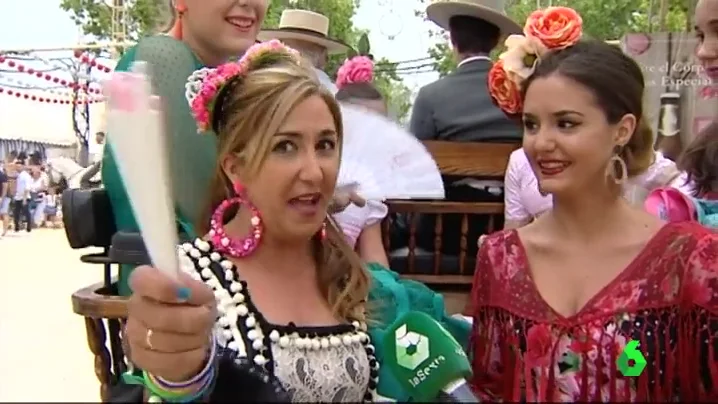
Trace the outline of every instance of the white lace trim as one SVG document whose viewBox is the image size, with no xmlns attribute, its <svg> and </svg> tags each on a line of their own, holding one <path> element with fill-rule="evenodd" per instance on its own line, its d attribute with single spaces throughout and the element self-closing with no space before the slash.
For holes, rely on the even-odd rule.
<svg viewBox="0 0 718 404">
<path fill-rule="evenodd" d="M 275 374 L 294 402 L 360 402 L 364 400 L 370 377 L 370 366 L 368 357 L 362 345 L 344 345 L 330 346 L 324 349 L 316 349 L 308 350 L 294 346 L 282 348 L 275 342 L 272 346 L 272 352 L 275 364 L 274 370 Z"/>
</svg>

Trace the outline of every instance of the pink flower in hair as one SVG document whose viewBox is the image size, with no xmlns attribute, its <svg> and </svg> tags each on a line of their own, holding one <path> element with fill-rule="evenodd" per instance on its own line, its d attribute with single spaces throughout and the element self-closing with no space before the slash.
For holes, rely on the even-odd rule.
<svg viewBox="0 0 718 404">
<path fill-rule="evenodd" d="M 359 83 L 369 83 L 373 80 L 374 70 L 374 63 L 369 57 L 363 56 L 357 56 L 346 61 L 338 70 L 336 85 L 340 89 L 348 84 Z"/>
<path fill-rule="evenodd" d="M 220 91 L 229 81 L 235 77 L 245 75 L 254 61 L 269 53 L 286 54 L 293 58 L 298 64 L 301 60 L 298 51 L 286 46 L 281 42 L 277 40 L 270 41 L 256 44 L 249 48 L 238 62 L 231 62 L 220 65 L 205 76 L 202 80 L 200 89 L 194 98 L 191 102 L 191 111 L 194 117 L 197 122 L 199 131 L 202 132 L 211 129 L 211 123 L 215 100 Z"/>
</svg>

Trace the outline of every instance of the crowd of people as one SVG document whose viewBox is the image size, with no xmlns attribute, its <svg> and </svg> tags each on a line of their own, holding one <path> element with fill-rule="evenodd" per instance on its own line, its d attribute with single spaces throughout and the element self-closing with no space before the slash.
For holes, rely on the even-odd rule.
<svg viewBox="0 0 718 404">
<path fill-rule="evenodd" d="M 582 18 L 571 8 L 555 7 L 534 11 L 523 26 L 507 17 L 497 1 L 466 0 L 434 2 L 426 9 L 429 20 L 448 30 L 459 64 L 456 71 L 419 91 L 409 129 L 418 139 L 466 142 L 522 142 L 511 158 L 504 183 L 472 178 L 444 178 L 449 200 L 506 200 L 505 230 L 481 237 L 481 218 L 471 219 L 477 263 L 467 319 L 443 314 L 440 296 L 421 284 L 404 281 L 391 271 L 378 224 L 388 214 L 385 204 L 335 192 L 343 138 L 341 104 L 351 103 L 386 116 L 386 102 L 372 82 L 372 60 L 362 56 L 346 61 L 333 83 L 323 69 L 329 54 L 347 51 L 347 45 L 329 38 L 327 17 L 304 10 L 286 10 L 277 29 L 260 31 L 268 5 L 266 0 L 172 0 L 175 21 L 167 34 L 143 39 L 118 62 L 118 71 L 128 71 L 138 54 L 158 73 L 194 69 L 185 101 L 185 80 L 177 80 L 159 90 L 177 123 L 193 117 L 201 134 L 172 125 L 171 142 L 190 144 L 196 158 L 180 162 L 185 173 L 205 172 L 212 189 L 197 198 L 211 207 L 193 224 L 191 212 L 176 209 L 187 240 L 178 249 L 182 272 L 177 280 L 152 267 L 125 268 L 121 276 L 130 303 L 123 334 L 128 358 L 135 366 L 124 378 L 126 390 L 162 401 L 242 401 L 349 402 L 410 399 L 411 395 L 383 364 L 390 353 L 380 348 L 388 327 L 404 309 L 422 311 L 434 317 L 460 342 L 472 359 L 471 389 L 484 401 L 536 402 L 555 401 L 718 401 L 718 238 L 710 218 L 718 215 L 718 135 L 715 124 L 696 136 L 676 165 L 657 150 L 643 106 L 645 83 L 639 65 L 616 46 L 582 38 Z M 709 77 L 718 81 L 718 0 L 699 0 L 696 10 L 697 55 Z M 104 150 L 102 173 L 119 231 L 139 232 L 110 144 Z M 647 369 L 636 378 L 621 376 L 616 360 L 630 341 L 639 341 Z M 672 188 L 702 213 L 682 217 L 674 200 L 662 198 Z M 504 38 L 507 51 L 494 63 L 488 55 Z M 654 195 L 660 203 L 654 211 L 643 207 Z"/>
<path fill-rule="evenodd" d="M 23 152 L 12 151 L 0 163 L 0 218 L 2 225 L 0 237 L 6 236 L 11 229 L 16 234 L 22 234 L 22 229 L 29 234 L 33 229 L 42 227 L 55 228 L 61 226 L 60 195 L 58 185 L 51 183 L 46 167 L 40 155 L 36 153 L 29 156 Z"/>
</svg>

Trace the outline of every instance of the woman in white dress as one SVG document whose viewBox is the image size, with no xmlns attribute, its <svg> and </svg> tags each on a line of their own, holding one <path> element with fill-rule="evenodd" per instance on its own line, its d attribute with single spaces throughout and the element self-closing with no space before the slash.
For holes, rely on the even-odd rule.
<svg viewBox="0 0 718 404">
<path fill-rule="evenodd" d="M 339 213 L 333 215 L 345 234 L 350 245 L 354 246 L 364 262 L 376 263 L 388 268 L 389 263 L 382 239 L 381 223 L 388 213 L 388 207 L 380 201 L 368 200 L 364 206 L 351 205 Z M 373 62 L 368 57 L 360 56 L 348 60 L 339 70 L 336 85 L 339 90 L 335 96 L 339 102 L 360 106 L 382 115 L 387 116 L 387 107 L 383 96 L 372 83 L 373 73 Z"/>
</svg>

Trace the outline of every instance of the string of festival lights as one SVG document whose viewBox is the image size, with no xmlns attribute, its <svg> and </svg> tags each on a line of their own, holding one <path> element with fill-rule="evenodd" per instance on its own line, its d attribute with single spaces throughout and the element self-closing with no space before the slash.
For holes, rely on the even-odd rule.
<svg viewBox="0 0 718 404">
<path fill-rule="evenodd" d="M 0 94 L 38 102 L 65 105 L 73 105 L 91 104 L 103 102 L 102 91 L 96 81 L 91 77 L 83 77 L 83 67 L 88 67 L 93 71 L 104 73 L 113 72 L 112 68 L 100 62 L 99 57 L 81 49 L 76 49 L 73 54 L 80 67 L 76 74 L 78 78 L 74 80 L 70 80 L 59 77 L 52 72 L 66 71 L 70 66 L 61 67 L 47 59 L 31 54 L 0 54 L 0 64 L 10 69 L 0 69 L 0 77 L 6 83 L 0 83 Z M 383 61 L 376 64 L 376 73 L 389 72 L 402 76 L 434 72 L 430 56 L 398 61 Z M 25 81 L 9 76 L 14 73 L 23 73 L 46 82 L 55 86 L 45 87 L 33 85 Z M 39 62 L 46 66 L 41 69 L 30 65 Z"/>
<path fill-rule="evenodd" d="M 104 102 L 104 99 L 100 98 L 94 99 L 71 99 L 69 100 L 52 97 L 43 96 L 17 90 L 0 87 L 0 95 L 14 96 L 14 97 L 32 101 L 36 101 L 42 103 L 46 103 L 68 105 L 77 105 L 92 104 Z"/>
<path fill-rule="evenodd" d="M 68 87 L 74 90 L 81 90 L 93 94 L 101 94 L 101 89 L 91 87 L 86 84 L 82 84 L 75 81 L 63 79 L 48 73 L 26 65 L 6 56 L 0 56 L 0 64 L 4 64 L 18 72 L 23 73 L 57 84 Z"/>
<path fill-rule="evenodd" d="M 73 80 L 65 79 L 49 73 L 62 69 L 45 59 L 37 58 L 32 59 L 25 55 L 10 55 L 6 54 L 0 55 L 0 65 L 9 66 L 10 70 L 0 70 L 0 76 L 9 83 L 0 83 L 0 94 L 36 102 L 66 105 L 79 105 L 101 103 L 105 99 L 101 95 L 102 91 L 90 77 L 82 77 L 83 66 L 102 73 L 111 73 L 113 69 L 101 63 L 97 57 L 79 49 L 74 52 L 74 57 L 79 63 L 78 78 Z M 31 85 L 25 81 L 10 77 L 8 73 L 23 73 L 56 85 L 52 88 Z M 49 68 L 39 69 L 28 64 L 39 60 Z"/>
<path fill-rule="evenodd" d="M 60 85 L 56 85 L 52 87 L 40 87 L 27 81 L 21 80 L 11 76 L 8 74 L 0 74 L 0 86 L 8 89 L 12 89 L 30 91 L 41 91 L 54 96 L 65 97 L 74 97 L 74 92 L 68 88 Z"/>
<path fill-rule="evenodd" d="M 92 57 L 86 52 L 82 50 L 78 49 L 79 50 L 75 50 L 74 55 L 81 63 L 97 69 L 101 72 L 108 73 L 112 72 L 113 69 L 105 65 L 99 63 L 96 57 Z"/>
</svg>

